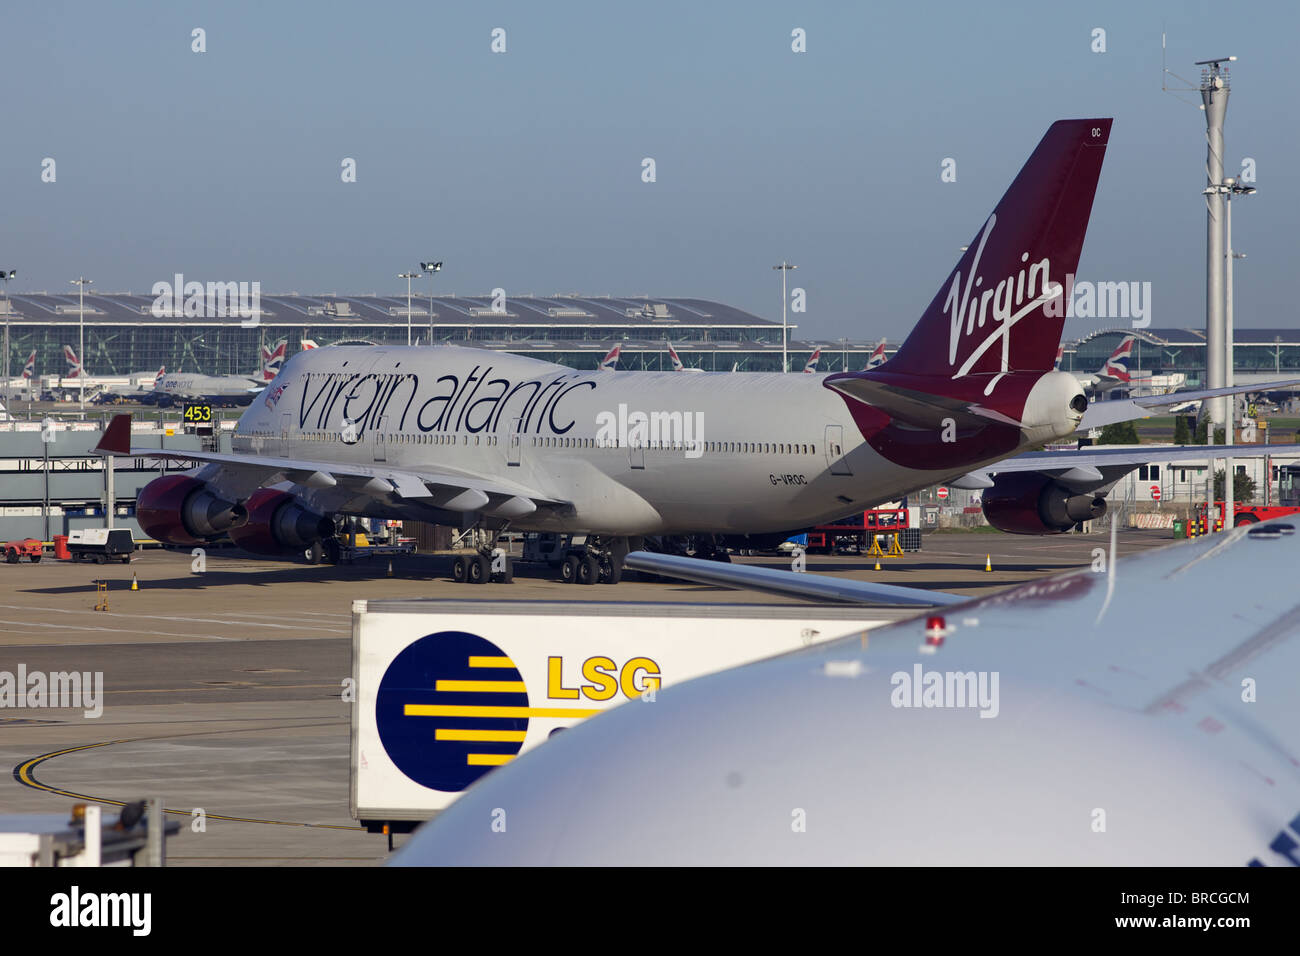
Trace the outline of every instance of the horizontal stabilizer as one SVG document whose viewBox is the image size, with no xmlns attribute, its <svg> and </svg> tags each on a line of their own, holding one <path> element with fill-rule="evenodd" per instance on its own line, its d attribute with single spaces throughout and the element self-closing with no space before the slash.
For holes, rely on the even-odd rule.
<svg viewBox="0 0 1300 956">
<path fill-rule="evenodd" d="M 962 428 L 977 428 L 987 425 L 991 421 L 1017 426 L 1021 423 L 998 412 L 958 397 L 909 387 L 897 383 L 904 378 L 895 374 L 895 381 L 883 381 L 880 373 L 873 371 L 826 379 L 826 386 L 880 410 L 899 422 L 918 428 L 937 429 L 945 427 L 950 419 Z"/>
</svg>

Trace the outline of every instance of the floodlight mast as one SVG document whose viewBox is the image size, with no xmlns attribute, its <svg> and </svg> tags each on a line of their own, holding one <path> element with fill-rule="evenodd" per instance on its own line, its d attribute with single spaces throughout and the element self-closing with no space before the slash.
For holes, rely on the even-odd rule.
<svg viewBox="0 0 1300 956">
<path fill-rule="evenodd" d="M 408 332 L 408 346 L 412 345 L 412 329 L 411 280 L 420 277 L 420 273 L 408 272 L 398 274 L 397 278 L 407 278 L 408 289 L 407 300 Z"/>
<path fill-rule="evenodd" d="M 1200 89 L 1207 130 L 1207 194 L 1207 275 L 1206 294 L 1207 384 L 1211 389 L 1225 387 L 1226 334 L 1224 318 L 1224 252 L 1223 248 L 1224 194 L 1220 189 L 1224 181 L 1223 157 L 1224 153 L 1223 128 L 1230 91 L 1228 71 L 1222 64 L 1233 61 L 1236 57 L 1225 57 L 1196 62 L 1203 67 Z M 1209 400 L 1211 432 L 1224 424 L 1226 399 L 1219 398 Z"/>
<path fill-rule="evenodd" d="M 429 344 L 433 346 L 434 330 L 434 289 L 431 281 L 430 292 L 429 323 Z M 421 272 L 429 274 L 431 280 L 435 274 L 441 271 L 443 264 L 442 260 L 434 262 L 420 262 Z"/>
<path fill-rule="evenodd" d="M 79 285 L 79 344 L 78 361 L 79 365 L 77 373 L 79 388 L 79 400 L 80 408 L 84 413 L 84 387 L 86 372 L 86 364 L 84 338 L 84 289 L 86 285 L 93 284 L 93 281 L 80 276 L 77 280 L 70 280 L 71 284 Z"/>
<path fill-rule="evenodd" d="M 780 270 L 782 275 L 782 364 L 781 373 L 788 372 L 788 343 L 786 310 L 787 306 L 787 274 L 789 270 L 798 268 L 798 266 L 790 264 L 783 260 L 781 264 L 771 267 L 775 270 Z"/>
</svg>

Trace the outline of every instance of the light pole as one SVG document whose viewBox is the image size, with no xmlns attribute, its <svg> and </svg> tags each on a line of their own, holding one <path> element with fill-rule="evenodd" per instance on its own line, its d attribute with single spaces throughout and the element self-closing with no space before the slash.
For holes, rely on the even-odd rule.
<svg viewBox="0 0 1300 956">
<path fill-rule="evenodd" d="M 431 281 L 430 291 L 429 324 L 429 331 L 430 345 L 433 345 L 434 323 L 434 289 Z M 429 274 L 431 279 L 437 272 L 441 271 L 443 264 L 440 260 L 436 262 L 424 262 L 420 263 L 421 272 Z"/>
<path fill-rule="evenodd" d="M 1257 190 L 1228 177 L 1221 182 L 1207 187 L 1203 192 L 1208 197 L 1221 198 L 1224 211 L 1224 229 L 1223 244 L 1225 248 L 1220 265 L 1224 270 L 1223 325 L 1223 338 L 1218 344 L 1223 353 L 1223 387 L 1234 386 L 1233 261 L 1237 257 L 1232 250 L 1232 197 L 1254 194 Z M 1234 459 L 1225 458 L 1224 507 L 1224 530 L 1231 526 L 1229 518 L 1235 515 L 1233 475 Z M 1234 439 L 1236 408 L 1235 396 L 1228 396 L 1225 401 L 1224 425 L 1225 429 L 1225 444 L 1231 445 Z M 1207 327 L 1207 349 L 1214 346 Z M 1215 424 L 1211 418 L 1211 439 Z"/>
<path fill-rule="evenodd" d="M 1245 186 L 1230 177 L 1224 180 L 1225 196 L 1225 298 L 1224 315 L 1225 337 L 1225 385 L 1234 386 L 1234 367 L 1233 282 L 1234 270 L 1233 261 L 1236 257 L 1232 243 L 1232 199 L 1236 196 L 1252 195 L 1257 191 L 1254 187 Z M 1233 460 L 1225 458 L 1225 513 L 1235 518 Z M 1229 396 L 1226 405 L 1226 443 L 1230 445 L 1234 442 L 1235 422 L 1237 405 L 1235 396 Z M 1230 526 L 1225 516 L 1225 531 Z"/>
<path fill-rule="evenodd" d="M 9 325 L 11 306 L 7 291 L 7 284 L 10 279 L 16 276 L 16 270 L 7 270 L 0 269 L 0 278 L 4 281 L 5 291 L 4 314 L 5 318 L 4 337 L 4 350 L 3 371 L 5 384 L 4 389 L 4 398 L 7 403 L 9 398 L 10 380 L 10 330 Z"/>
<path fill-rule="evenodd" d="M 84 386 L 86 371 L 86 361 L 84 341 L 84 289 L 86 285 L 93 284 L 93 281 L 80 276 L 77 280 L 70 280 L 70 284 L 77 284 L 79 288 L 79 347 L 78 358 L 79 400 L 80 408 L 84 413 Z"/>
<path fill-rule="evenodd" d="M 788 371 L 788 361 L 787 320 L 786 316 L 787 304 L 787 274 L 789 270 L 799 268 L 795 265 L 792 265 L 783 260 L 781 264 L 771 267 L 782 272 L 782 324 L 783 328 L 782 339 L 782 374 Z"/>
<path fill-rule="evenodd" d="M 412 345 L 412 329 L 411 280 L 420 277 L 419 273 L 408 272 L 399 274 L 398 278 L 406 278 L 408 285 L 408 307 L 407 311 L 408 319 L 408 346 Z"/>
<path fill-rule="evenodd" d="M 1230 91 L 1228 63 L 1234 61 L 1235 56 L 1196 62 L 1203 68 L 1200 89 L 1207 130 L 1206 189 L 1207 221 L 1206 348 L 1207 357 L 1206 370 L 1208 388 L 1224 388 L 1225 372 L 1223 298 L 1223 233 L 1219 215 L 1224 205 L 1222 192 L 1224 143 L 1223 128 Z M 1210 434 L 1225 421 L 1224 398 L 1213 398 L 1209 400 Z"/>
</svg>

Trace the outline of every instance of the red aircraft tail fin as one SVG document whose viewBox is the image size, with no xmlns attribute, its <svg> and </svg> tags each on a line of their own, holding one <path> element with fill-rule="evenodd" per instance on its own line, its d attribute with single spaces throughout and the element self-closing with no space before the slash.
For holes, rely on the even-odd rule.
<svg viewBox="0 0 1300 956">
<path fill-rule="evenodd" d="M 1051 126 L 890 363 L 890 373 L 948 377 L 993 376 L 1011 371 L 1051 371 L 1064 326 L 1067 276 L 1076 272 L 1112 123 L 1111 119 L 1060 120 Z"/>
</svg>

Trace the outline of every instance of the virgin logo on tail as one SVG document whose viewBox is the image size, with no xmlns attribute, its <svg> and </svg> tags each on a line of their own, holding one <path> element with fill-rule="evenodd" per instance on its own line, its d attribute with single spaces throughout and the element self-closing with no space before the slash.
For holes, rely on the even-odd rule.
<svg viewBox="0 0 1300 956">
<path fill-rule="evenodd" d="M 27 360 L 22 372 L 22 379 L 26 381 L 34 378 L 35 372 L 34 373 L 37 352 L 34 349 Z"/>
<path fill-rule="evenodd" d="M 941 312 L 949 315 L 950 331 L 948 362 L 950 366 L 956 365 L 958 352 L 965 339 L 978 336 L 989 320 L 994 325 L 953 375 L 953 379 L 964 377 L 987 351 L 1000 342 L 1002 350 L 1001 372 L 993 377 L 983 392 L 988 396 L 1003 375 L 1010 371 L 1009 354 L 1012 330 L 1016 324 L 1062 294 L 1063 286 L 1050 281 L 1050 261 L 1046 257 L 1031 263 L 1029 252 L 1022 252 L 1020 259 L 1028 267 L 1022 267 L 1017 274 L 1004 277 L 995 284 L 979 274 L 979 265 L 985 246 L 997 223 L 995 213 L 990 215 L 978 238 L 977 248 L 964 283 L 961 268 L 956 269 Z"/>
<path fill-rule="evenodd" d="M 82 368 L 81 363 L 78 359 L 74 350 L 68 344 L 63 347 L 64 355 L 69 367 L 64 377 L 70 378 L 79 376 Z"/>
</svg>

